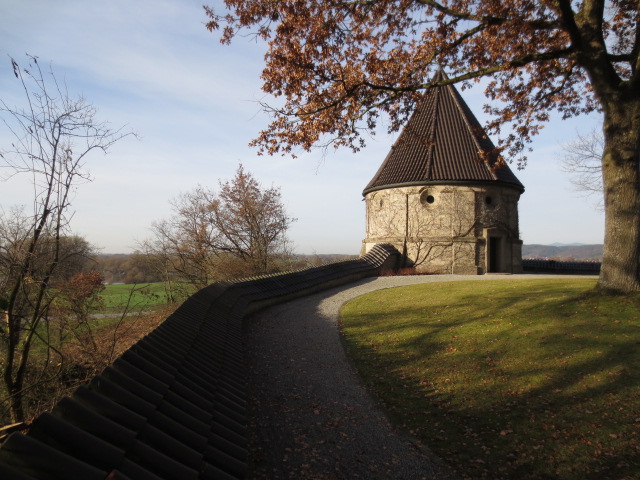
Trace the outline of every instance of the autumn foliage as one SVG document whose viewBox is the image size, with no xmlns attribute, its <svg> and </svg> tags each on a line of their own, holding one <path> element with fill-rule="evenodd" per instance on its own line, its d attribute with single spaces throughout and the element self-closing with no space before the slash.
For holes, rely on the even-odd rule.
<svg viewBox="0 0 640 480">
<path fill-rule="evenodd" d="M 267 44 L 262 89 L 279 100 L 263 107 L 273 115 L 270 125 L 252 142 L 265 154 L 286 154 L 319 146 L 348 147 L 356 151 L 365 146 L 364 132 L 374 134 L 383 120 L 389 131 L 397 131 L 412 112 L 421 92 L 435 85 L 462 83 L 463 89 L 484 78 L 488 133 L 498 136 L 498 153 L 522 166 L 526 163 L 525 149 L 554 111 L 564 119 L 598 110 L 603 113 L 604 151 L 602 162 L 606 214 L 605 250 L 599 287 L 620 291 L 640 290 L 640 61 L 639 6 L 637 0 L 594 0 L 574 2 L 565 0 L 336 0 L 258 2 L 250 0 L 225 0 L 227 12 L 221 13 L 205 6 L 209 31 L 222 28 L 221 41 L 227 44 L 239 35 L 251 34 Z M 450 78 L 434 82 L 434 71 L 443 67 Z"/>
<path fill-rule="evenodd" d="M 102 308 L 102 300 L 99 295 L 105 288 L 101 274 L 96 271 L 90 271 L 88 272 L 80 272 L 76 274 L 67 282 L 62 285 L 59 292 L 64 301 L 69 307 L 70 310 L 74 312 L 79 316 L 87 315 L 90 311 Z"/>
<path fill-rule="evenodd" d="M 227 0 L 226 5 L 233 13 L 222 16 L 207 8 L 210 21 L 207 27 L 212 30 L 223 24 L 222 42 L 229 43 L 241 30 L 250 29 L 268 44 L 263 89 L 276 97 L 285 97 L 285 107 L 272 110 L 275 115 L 274 123 L 254 142 L 270 153 L 288 152 L 297 145 L 307 150 L 318 143 L 320 134 L 328 134 L 336 146 L 346 145 L 357 150 L 362 146 L 361 128 L 375 131 L 381 112 L 389 115 L 391 131 L 397 130 L 412 111 L 421 91 L 429 87 L 434 70 L 442 65 L 452 73 L 450 83 L 493 76 L 485 91 L 489 99 L 509 102 L 486 107 L 497 118 L 491 123 L 492 131 L 499 131 L 502 124 L 514 122 L 516 126 L 506 139 L 514 152 L 521 149 L 523 141 L 538 131 L 540 123 L 547 120 L 551 109 L 556 109 L 566 117 L 594 110 L 597 106 L 586 71 L 579 67 L 577 51 L 571 45 L 571 35 L 562 17 L 562 2 L 505 1 L 495 0 L 476 1 L 456 0 L 439 3 L 434 1 L 370 1 L 258 2 L 243 0 Z M 622 25 L 611 24 L 611 33 L 618 37 L 617 47 L 622 50 L 632 39 Z M 620 62 L 620 73 L 628 76 L 630 67 Z M 624 16 L 630 6 L 622 5 L 620 14 Z"/>
<path fill-rule="evenodd" d="M 294 219 L 288 216 L 278 186 L 264 187 L 240 164 L 233 179 L 219 182 L 218 191 L 201 185 L 171 201 L 174 213 L 172 217 L 155 222 L 152 226 L 154 238 L 143 242 L 142 248 L 152 264 L 157 265 L 157 271 L 165 270 L 167 282 L 177 280 L 188 283 L 197 288 L 202 288 L 214 282 L 277 272 L 281 270 L 289 258 L 287 231 Z"/>
</svg>

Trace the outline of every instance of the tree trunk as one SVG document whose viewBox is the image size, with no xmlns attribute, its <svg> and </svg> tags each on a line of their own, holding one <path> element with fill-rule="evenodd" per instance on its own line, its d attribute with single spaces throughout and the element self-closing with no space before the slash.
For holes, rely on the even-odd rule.
<svg viewBox="0 0 640 480">
<path fill-rule="evenodd" d="M 625 99 L 619 98 L 605 106 L 604 133 L 605 143 L 602 164 L 605 210 L 605 234 L 602 267 L 598 285 L 600 289 L 617 292 L 640 291 L 640 98 L 635 94 L 633 99 Z"/>
<path fill-rule="evenodd" d="M 12 423 L 16 423 L 21 422 L 25 420 L 25 416 L 23 404 L 23 393 L 21 387 L 15 387 L 9 391 L 11 396 L 10 403 L 10 418 Z"/>
</svg>

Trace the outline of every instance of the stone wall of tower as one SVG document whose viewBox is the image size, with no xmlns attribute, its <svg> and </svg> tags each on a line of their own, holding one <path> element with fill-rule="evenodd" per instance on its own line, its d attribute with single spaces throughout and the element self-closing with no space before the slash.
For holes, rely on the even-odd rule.
<svg viewBox="0 0 640 480">
<path fill-rule="evenodd" d="M 405 256 L 405 266 L 414 266 L 417 271 L 426 273 L 482 274 L 490 271 L 521 272 L 521 243 L 519 239 L 517 203 L 521 192 L 512 188 L 500 186 L 433 185 L 429 186 L 413 186 L 380 190 L 368 193 L 365 197 L 366 205 L 366 237 L 363 243 L 363 254 L 377 243 L 391 243 Z"/>
</svg>

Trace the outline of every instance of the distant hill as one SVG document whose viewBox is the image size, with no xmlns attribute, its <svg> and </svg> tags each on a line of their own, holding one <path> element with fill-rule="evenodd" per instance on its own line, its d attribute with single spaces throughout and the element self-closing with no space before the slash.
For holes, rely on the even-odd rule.
<svg viewBox="0 0 640 480">
<path fill-rule="evenodd" d="M 576 259 L 574 260 L 601 260 L 603 252 L 603 244 L 585 245 L 580 244 L 568 245 L 546 245 L 532 244 L 530 245 L 523 245 L 522 250 L 522 255 L 524 259 L 543 258 L 562 260 Z"/>
</svg>

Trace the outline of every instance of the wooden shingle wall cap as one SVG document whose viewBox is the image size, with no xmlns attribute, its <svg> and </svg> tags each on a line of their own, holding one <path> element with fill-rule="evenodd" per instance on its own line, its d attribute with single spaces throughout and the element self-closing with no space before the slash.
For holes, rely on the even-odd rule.
<svg viewBox="0 0 640 480">
<path fill-rule="evenodd" d="M 524 192 L 523 186 L 507 165 L 496 167 L 497 157 L 494 145 L 455 87 L 455 85 L 434 86 L 426 90 L 412 115 L 380 167 L 364 190 L 363 195 L 376 190 L 400 186 L 454 182 L 486 182 L 501 183 Z M 443 71 L 439 70 L 434 77 L 435 82 L 448 79 Z"/>
<path fill-rule="evenodd" d="M 28 434 L 12 433 L 0 450 L 0 477 L 4 480 L 57 479 L 115 480 L 202 479 L 229 480 L 245 478 L 247 453 L 245 373 L 242 345 L 242 321 L 247 314 L 262 305 L 279 302 L 361 277 L 375 275 L 386 260 L 399 253 L 390 245 L 376 245 L 370 253 L 358 259 L 309 269 L 284 275 L 267 277 L 234 283 L 214 284 L 199 291 L 186 301 L 156 329 L 141 339 L 101 373 L 34 421 Z"/>
</svg>

